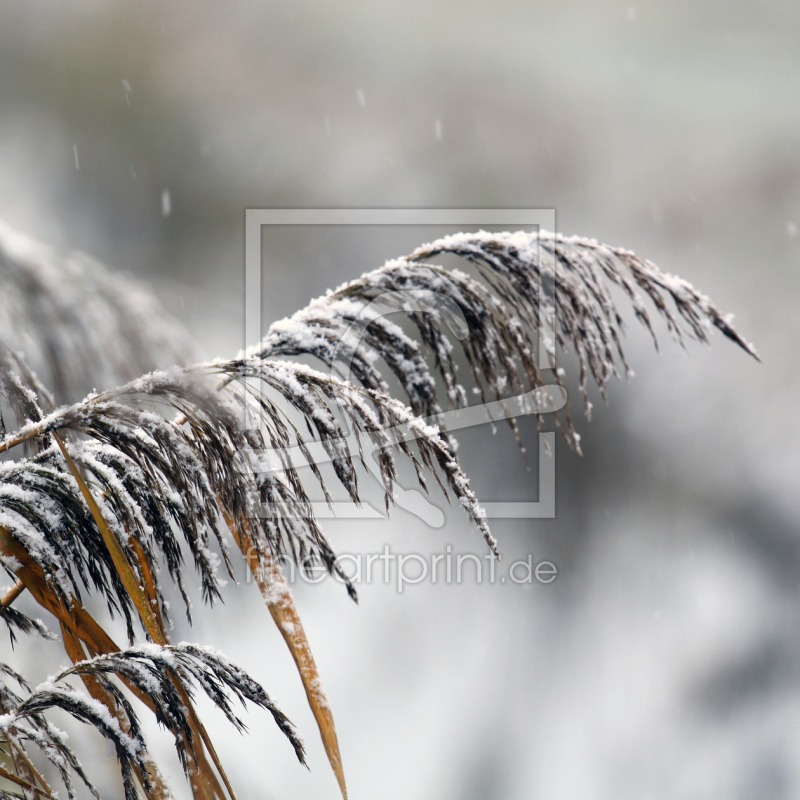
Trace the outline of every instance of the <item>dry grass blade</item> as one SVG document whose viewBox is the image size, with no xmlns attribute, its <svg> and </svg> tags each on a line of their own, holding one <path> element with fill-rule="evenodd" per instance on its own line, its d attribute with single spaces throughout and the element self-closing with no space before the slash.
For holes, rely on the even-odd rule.
<svg viewBox="0 0 800 800">
<path fill-rule="evenodd" d="M 289 588 L 270 553 L 259 547 L 253 541 L 251 527 L 248 520 L 242 520 L 242 526 L 236 526 L 230 514 L 223 511 L 227 523 L 254 577 L 272 618 L 285 641 L 296 666 L 305 690 L 308 702 L 317 723 L 325 751 L 343 797 L 347 798 L 346 784 L 339 745 L 331 709 L 324 693 L 316 663 Z"/>
<path fill-rule="evenodd" d="M 69 470 L 75 479 L 107 547 L 117 572 L 134 604 L 151 638 L 158 644 L 166 644 L 164 633 L 146 596 L 117 538 L 110 529 L 102 514 L 96 501 L 58 433 L 53 430 L 52 434 L 67 464 Z"/>
<path fill-rule="evenodd" d="M 268 604 L 269 610 L 287 645 L 296 664 L 304 686 L 309 704 L 317 723 L 326 753 L 340 788 L 343 798 L 348 800 L 343 766 L 332 712 L 321 684 L 321 680 L 304 629 L 287 584 L 271 557 L 266 556 L 259 566 L 259 586 Z"/>
<path fill-rule="evenodd" d="M 308 702 L 317 723 L 325 751 L 339 785 L 343 798 L 347 798 L 345 776 L 332 712 L 322 686 L 316 663 L 289 588 L 282 574 L 269 553 L 258 554 L 252 544 L 244 545 L 247 539 L 239 543 L 273 619 L 288 647 L 297 668 L 307 696 Z"/>
</svg>

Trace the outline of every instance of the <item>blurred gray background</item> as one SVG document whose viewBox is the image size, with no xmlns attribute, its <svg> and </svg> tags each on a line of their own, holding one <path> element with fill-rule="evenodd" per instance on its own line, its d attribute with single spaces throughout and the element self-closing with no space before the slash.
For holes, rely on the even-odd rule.
<svg viewBox="0 0 800 800">
<path fill-rule="evenodd" d="M 203 357 L 232 356 L 242 345 L 243 209 L 250 207 L 554 207 L 559 229 L 635 250 L 706 291 L 760 350 L 762 366 L 716 335 L 711 348 L 691 347 L 689 358 L 663 336 L 660 357 L 642 331 L 631 325 L 626 348 L 637 377 L 613 387 L 609 409 L 598 402 L 592 423 L 576 413 L 585 457 L 558 445 L 556 519 L 494 522 L 506 562 L 529 555 L 557 563 L 559 576 L 550 586 L 474 585 L 362 586 L 359 608 L 334 583 L 298 587 L 296 596 L 334 710 L 352 800 L 685 799 L 775 800 L 800 796 L 800 509 L 798 498 L 800 269 L 800 4 L 779 0 L 542 3 L 410 0 L 393 6 L 366 2 L 58 2 L 1 0 L 0 15 L 0 218 L 60 248 L 79 248 L 150 283 L 196 337 Z M 336 797 L 337 792 L 289 656 L 252 584 L 228 591 L 225 605 L 174 635 L 218 646 L 263 683 L 306 736 L 312 772 L 300 768 L 268 718 L 247 714 L 251 735 L 241 738 L 213 720 L 210 729 L 242 799 Z M 380 263 L 363 263 L 366 245 L 354 233 L 329 250 L 286 246 L 265 262 L 264 318 L 282 318 L 327 288 Z M 464 519 L 452 509 L 438 531 L 400 510 L 389 523 L 338 520 L 324 526 L 341 550 L 378 552 L 387 541 L 396 552 L 485 552 Z M 460 435 L 462 464 L 485 500 L 536 499 L 535 469 L 528 474 L 508 431 L 483 428 Z M 42 679 L 65 658 L 45 647 L 31 667 Z M 166 761 L 179 797 L 187 796 L 176 761 Z"/>
</svg>

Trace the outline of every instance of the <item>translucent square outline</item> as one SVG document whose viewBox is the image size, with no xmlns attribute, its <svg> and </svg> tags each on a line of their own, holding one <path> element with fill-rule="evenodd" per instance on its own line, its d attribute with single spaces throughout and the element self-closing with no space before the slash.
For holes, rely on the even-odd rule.
<svg viewBox="0 0 800 800">
<path fill-rule="evenodd" d="M 244 320 L 245 348 L 262 338 L 261 294 L 262 282 L 262 226 L 267 225 L 448 225 L 467 229 L 488 226 L 536 226 L 555 232 L 555 209 L 502 209 L 496 208 L 474 209 L 426 209 L 420 208 L 398 209 L 326 209 L 248 208 L 245 212 L 245 261 Z M 539 433 L 539 500 L 535 502 L 518 501 L 482 502 L 488 518 L 532 519 L 530 518 L 555 518 L 555 434 Z M 385 518 L 382 514 L 365 503 L 360 508 L 349 502 L 335 502 L 332 509 L 325 503 L 313 503 L 315 515 L 321 519 Z M 544 319 L 539 336 L 538 363 L 539 369 L 550 369 L 555 366 L 549 357 L 546 341 L 552 342 L 552 319 Z M 549 266 L 554 270 L 556 265 L 552 259 Z M 545 252 L 541 257 L 551 259 Z"/>
</svg>

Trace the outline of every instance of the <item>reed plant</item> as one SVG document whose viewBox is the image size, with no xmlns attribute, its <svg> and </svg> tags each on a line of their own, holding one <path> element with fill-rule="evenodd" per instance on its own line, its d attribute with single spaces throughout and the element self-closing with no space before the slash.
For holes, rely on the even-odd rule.
<svg viewBox="0 0 800 800">
<path fill-rule="evenodd" d="M 310 483 L 317 483 L 328 500 L 335 483 L 356 503 L 363 501 L 364 468 L 379 474 L 387 509 L 393 504 L 399 464 L 410 463 L 421 486 L 453 495 L 496 556 L 500 554 L 484 513 L 458 461 L 445 411 L 466 407 L 470 388 L 487 404 L 563 386 L 564 375 L 539 350 L 572 351 L 585 412 L 590 413 L 589 382 L 605 397 L 611 378 L 631 374 L 623 351 L 621 299 L 656 342 L 655 317 L 662 317 L 674 339 L 707 342 L 714 327 L 755 358 L 757 354 L 703 293 L 627 250 L 553 233 L 463 233 L 442 238 L 341 286 L 270 327 L 263 339 L 231 358 L 187 365 L 192 345 L 147 289 L 82 256 L 61 255 L 0 226 L 0 561 L 14 583 L 0 605 L 11 638 L 38 634 L 61 646 L 72 664 L 38 687 L 6 665 L 0 665 L 1 798 L 54 798 L 58 779 L 71 799 L 78 790 L 99 796 L 91 783 L 92 761 L 85 766 L 47 715 L 55 708 L 96 729 L 115 749 L 126 800 L 172 796 L 145 740 L 138 715 L 146 708 L 171 735 L 195 800 L 234 798 L 234 788 L 194 707 L 197 692 L 205 693 L 236 729 L 243 729 L 233 701 L 256 705 L 270 712 L 297 760 L 304 764 L 304 748 L 293 726 L 257 681 L 208 646 L 171 642 L 166 583 L 175 584 L 191 621 L 192 598 L 186 570 L 195 569 L 205 607 L 213 608 L 237 559 L 245 560 L 296 663 L 342 795 L 346 797 L 344 773 L 331 711 L 291 593 L 278 565 L 287 556 L 307 570 L 322 566 L 342 579 L 354 600 L 356 596 L 313 512 Z M 26 592 L 47 612 L 47 624 L 20 612 L 14 602 Z M 555 421 L 571 447 L 581 448 L 567 405 Z M 102 627 L 89 609 L 104 604 L 118 628 Z M 441 255 L 459 256 L 465 270 L 441 267 Z M 257 469 L 256 460 L 267 450 L 276 459 L 270 469 Z M 152 369 L 166 360 L 181 366 Z"/>
</svg>

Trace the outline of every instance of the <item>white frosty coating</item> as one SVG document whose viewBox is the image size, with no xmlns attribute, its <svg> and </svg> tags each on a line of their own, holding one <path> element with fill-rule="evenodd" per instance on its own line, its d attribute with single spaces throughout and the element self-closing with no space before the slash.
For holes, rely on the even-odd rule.
<svg viewBox="0 0 800 800">
<path fill-rule="evenodd" d="M 12 507 L 3 507 L 4 498 L 26 501 L 34 500 L 34 506 L 39 506 L 45 518 L 50 517 L 54 525 L 58 525 L 58 516 L 55 504 L 33 493 L 22 491 L 12 485 L 0 484 L 0 526 L 13 534 L 38 563 L 48 563 L 51 567 L 50 574 L 63 593 L 71 592 L 67 566 L 60 561 L 57 553 L 47 541 L 41 531 L 24 516 Z M 7 567 L 15 572 L 22 568 L 22 564 L 12 556 L 5 556 L 1 559 Z M 41 508 L 46 502 L 51 507 Z M 13 466 L 15 462 L 9 462 L 9 466 Z"/>
<path fill-rule="evenodd" d="M 125 505 L 132 511 L 135 521 L 146 536 L 150 537 L 153 533 L 152 528 L 145 518 L 138 504 L 130 494 L 116 471 L 102 462 L 101 457 L 120 460 L 120 453 L 108 444 L 98 444 L 90 447 L 84 446 L 69 448 L 74 451 L 71 454 L 76 462 L 91 469 L 94 474 L 102 476 L 105 483 L 113 489 L 117 496 L 126 500 Z M 144 483 L 144 474 L 140 467 L 133 463 L 126 463 L 126 475 L 131 477 L 139 483 Z M 128 534 L 122 529 L 123 542 L 127 542 Z M 181 499 L 178 495 L 172 502 L 181 503 Z"/>
<path fill-rule="evenodd" d="M 416 413 L 429 415 L 440 410 L 436 397 L 436 386 L 418 342 L 384 315 L 397 311 L 414 316 L 418 323 L 434 317 L 446 322 L 460 339 L 469 331 L 461 309 L 469 306 L 484 288 L 458 271 L 446 273 L 439 268 L 417 266 L 401 260 L 389 262 L 382 268 L 342 286 L 313 302 L 290 318 L 276 322 L 259 345 L 244 352 L 241 357 L 288 355 L 300 353 L 313 354 L 333 369 L 344 369 L 346 378 L 351 372 L 366 387 L 387 393 L 388 386 L 381 377 L 375 362 L 382 358 L 400 380 Z M 465 405 L 466 399 L 462 389 L 453 378 L 452 345 L 447 337 L 435 328 L 419 328 L 425 342 L 439 358 L 441 374 L 445 381 L 448 400 L 453 406 Z M 470 302 L 464 297 L 467 290 L 472 291 Z"/>
<path fill-rule="evenodd" d="M 21 720 L 25 719 L 25 705 L 36 701 L 39 696 L 56 695 L 69 701 L 72 705 L 83 709 L 100 722 L 108 731 L 115 742 L 124 748 L 132 758 L 136 758 L 142 750 L 142 744 L 123 731 L 118 720 L 111 714 L 106 706 L 99 701 L 76 690 L 59 686 L 50 679 L 37 686 L 30 697 L 26 699 L 19 710 L 0 716 L 0 734 L 8 735 L 9 729 L 16 726 Z"/>
<path fill-rule="evenodd" d="M 275 580 L 274 572 L 277 568 L 273 564 L 265 563 L 256 565 L 255 577 L 259 585 L 262 596 L 269 605 L 279 606 L 287 600 L 291 602 L 292 596 L 290 588 L 284 580 Z"/>
<path fill-rule="evenodd" d="M 0 563 L 1 563 L 12 572 L 16 572 L 23 567 L 21 562 L 13 556 L 9 555 L 0 555 Z"/>
<path fill-rule="evenodd" d="M 319 674 L 318 674 L 309 681 L 308 690 L 314 695 L 319 706 L 324 709 L 330 711 L 331 707 L 326 694 Z"/>
<path fill-rule="evenodd" d="M 668 292 L 677 303 L 696 306 L 708 318 L 703 322 L 711 322 L 725 332 L 732 321 L 732 315 L 721 315 L 707 296 L 697 291 L 690 282 L 665 272 L 649 261 L 638 257 L 632 251 L 621 248 L 614 248 L 592 239 L 575 236 L 568 237 L 550 232 L 530 233 L 523 232 L 495 234 L 482 231 L 475 233 L 461 233 L 447 236 L 419 248 L 408 257 L 413 260 L 433 251 L 458 251 L 465 248 L 474 253 L 488 246 L 493 248 L 499 243 L 509 250 L 516 250 L 518 260 L 535 265 L 548 277 L 573 280 L 595 291 L 597 301 L 607 308 L 613 308 L 610 296 L 602 284 L 604 277 L 631 290 L 632 285 L 618 269 L 625 266 L 636 281 L 653 299 L 652 286 L 657 286 Z M 540 258 L 540 247 L 554 254 L 559 258 L 555 272 Z M 638 295 L 628 293 L 638 312 L 645 308 Z M 735 339 L 751 354 L 755 354 L 754 348 L 736 335 Z M 667 317 L 671 325 L 675 318 Z M 577 272 L 579 266 L 583 268 L 581 273 Z M 564 274 L 565 269 L 573 272 Z"/>
<path fill-rule="evenodd" d="M 685 334 L 704 342 L 708 341 L 708 328 L 713 325 L 757 358 L 754 348 L 738 335 L 707 297 L 696 291 L 689 282 L 665 273 L 653 264 L 624 249 L 610 247 L 589 239 L 562 236 L 548 232 L 494 234 L 482 231 L 448 236 L 418 248 L 408 260 L 423 260 L 442 253 L 455 253 L 477 264 L 489 281 L 503 279 L 514 289 L 507 299 L 522 307 L 518 300 L 527 294 L 534 307 L 538 304 L 543 278 L 555 285 L 555 339 L 547 347 L 574 348 L 581 362 L 580 389 L 586 401 L 586 372 L 590 373 L 605 397 L 606 381 L 618 372 L 615 362 L 618 357 L 627 375 L 631 373 L 625 361 L 620 342 L 621 323 L 607 284 L 615 284 L 622 289 L 640 321 L 653 333 L 648 314 L 637 288 L 646 294 L 666 321 L 671 334 L 681 342 Z"/>
<path fill-rule="evenodd" d="M 38 398 L 36 392 L 26 384 L 19 372 L 13 369 L 9 369 L 4 375 L 33 407 L 38 408 Z"/>
<path fill-rule="evenodd" d="M 190 692 L 193 682 L 201 687 L 227 718 L 239 731 L 245 730 L 242 721 L 234 714 L 229 701 L 237 697 L 244 705 L 246 700 L 269 710 L 301 756 L 302 746 L 291 725 L 278 710 L 259 684 L 217 650 L 186 642 L 163 646 L 146 641 L 125 650 L 82 660 L 41 686 L 37 691 L 59 692 L 64 697 L 73 697 L 57 685 L 71 675 L 103 675 L 114 672 L 150 697 L 163 721 L 175 736 L 187 730 L 189 709 L 177 700 L 175 680 Z M 108 716 L 97 714 L 100 725 L 108 725 Z M 133 742 L 143 752 L 144 742 L 139 738 Z M 76 702 L 80 702 L 82 695 L 75 693 Z"/>
</svg>

